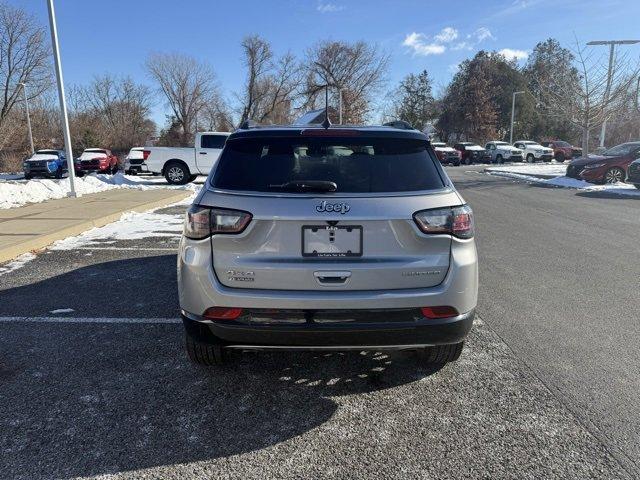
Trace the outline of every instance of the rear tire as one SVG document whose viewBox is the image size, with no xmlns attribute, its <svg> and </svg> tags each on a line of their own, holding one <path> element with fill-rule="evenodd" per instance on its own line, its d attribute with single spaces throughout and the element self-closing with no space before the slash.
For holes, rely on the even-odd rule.
<svg viewBox="0 0 640 480">
<path fill-rule="evenodd" d="M 174 161 L 167 164 L 164 170 L 164 174 L 165 178 L 169 184 L 176 185 L 184 185 L 190 181 L 191 175 L 187 166 L 180 162 Z"/>
<path fill-rule="evenodd" d="M 634 184 L 635 188 L 640 190 L 640 184 Z"/>
<path fill-rule="evenodd" d="M 221 346 L 213 344 L 201 342 L 196 340 L 187 333 L 185 335 L 185 343 L 187 354 L 190 360 L 198 365 L 209 366 L 219 366 L 224 364 L 227 356 Z"/>
<path fill-rule="evenodd" d="M 462 352 L 464 345 L 464 341 L 456 344 L 440 345 L 422 348 L 418 353 L 421 360 L 425 363 L 431 365 L 441 365 L 458 360 Z"/>
</svg>

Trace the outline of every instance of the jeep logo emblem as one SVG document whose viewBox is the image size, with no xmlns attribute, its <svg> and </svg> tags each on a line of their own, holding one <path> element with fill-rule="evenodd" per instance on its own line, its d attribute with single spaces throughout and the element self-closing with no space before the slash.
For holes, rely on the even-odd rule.
<svg viewBox="0 0 640 480">
<path fill-rule="evenodd" d="M 332 204 L 322 200 L 321 204 L 316 206 L 316 211 L 319 213 L 325 213 L 325 212 L 329 213 L 333 212 L 343 214 L 347 213 L 350 209 L 350 206 L 344 202 Z"/>
</svg>

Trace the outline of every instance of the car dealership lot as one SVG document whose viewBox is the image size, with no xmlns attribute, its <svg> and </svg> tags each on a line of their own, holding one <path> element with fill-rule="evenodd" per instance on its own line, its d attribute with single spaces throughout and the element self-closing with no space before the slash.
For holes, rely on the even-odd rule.
<svg viewBox="0 0 640 480">
<path fill-rule="evenodd" d="M 223 369 L 202 369 L 188 364 L 182 346 L 182 328 L 178 322 L 175 276 L 176 222 L 185 206 L 172 207 L 155 213 L 167 215 L 167 228 L 149 221 L 151 236 L 106 234 L 44 252 L 21 268 L 0 276 L 0 379 L 3 393 L 0 397 L 0 478 L 66 478 L 100 476 L 140 478 L 371 476 L 513 478 L 632 478 L 638 476 L 639 383 L 640 357 L 626 345 L 640 333 L 633 313 L 639 265 L 629 259 L 638 248 L 637 200 L 538 186 L 479 173 L 483 167 L 460 167 L 447 170 L 476 213 L 481 271 L 479 318 L 460 361 L 435 372 L 422 367 L 410 353 L 356 354 L 252 353 Z"/>
</svg>

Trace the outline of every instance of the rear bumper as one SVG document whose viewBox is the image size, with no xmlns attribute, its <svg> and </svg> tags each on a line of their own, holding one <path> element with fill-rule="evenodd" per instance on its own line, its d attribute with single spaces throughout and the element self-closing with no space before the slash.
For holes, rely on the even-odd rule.
<svg viewBox="0 0 640 480">
<path fill-rule="evenodd" d="M 423 288 L 394 289 L 392 285 L 380 290 L 289 290 L 233 288 L 221 284 L 214 271 L 210 239 L 195 240 L 182 237 L 177 262 L 179 301 L 182 310 L 200 315 L 208 308 L 214 306 L 287 310 L 370 310 L 416 308 L 440 305 L 452 306 L 459 312 L 470 312 L 476 307 L 478 286 L 478 267 L 476 247 L 473 240 L 452 239 L 450 250 L 450 263 L 445 278 L 439 285 Z"/>
<path fill-rule="evenodd" d="M 389 320 L 385 318 L 384 312 L 372 310 L 348 310 L 340 312 L 341 320 L 328 321 L 314 320 L 315 312 L 307 311 L 303 312 L 307 320 L 294 325 L 275 322 L 265 325 L 255 324 L 248 321 L 212 321 L 183 311 L 182 316 L 185 327 L 189 334 L 201 341 L 220 344 L 228 348 L 255 349 L 345 350 L 356 349 L 410 349 L 426 346 L 458 343 L 464 340 L 472 326 L 474 315 L 473 310 L 454 317 L 436 320 L 427 319 L 407 310 L 400 312 L 387 312 Z M 367 320 L 367 314 L 372 318 Z"/>
</svg>

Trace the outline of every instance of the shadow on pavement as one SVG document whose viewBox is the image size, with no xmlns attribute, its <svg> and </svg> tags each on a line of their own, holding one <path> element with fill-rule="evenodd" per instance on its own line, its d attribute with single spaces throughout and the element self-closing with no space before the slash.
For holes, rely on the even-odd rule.
<svg viewBox="0 0 640 480">
<path fill-rule="evenodd" d="M 40 255 L 34 262 L 44 262 L 39 267 L 43 272 L 52 267 L 45 262 L 56 262 L 55 268 L 61 262 L 75 268 L 62 274 L 50 277 L 37 282 L 1 290 L 0 316 L 50 316 L 50 311 L 58 309 L 73 309 L 72 315 L 78 317 L 170 317 L 177 318 L 179 314 L 176 274 L 176 254 L 169 255 L 138 257 L 79 266 L 74 258 L 67 258 L 63 255 L 74 255 L 74 252 L 55 251 L 55 256 Z M 32 269 L 35 265 L 27 265 L 24 269 Z"/>
<path fill-rule="evenodd" d="M 208 369 L 189 364 L 182 349 L 182 325 L 44 324 L 11 323 L 3 325 L 0 340 L 0 445 L 3 459 L 0 465 L 0 478 L 65 478 L 112 473 L 224 457 L 269 447 L 317 428 L 329 420 L 337 409 L 339 396 L 380 390 L 418 380 L 435 372 L 418 366 L 414 355 L 407 353 L 386 354 L 332 353 L 245 353 L 229 367 Z"/>
</svg>

